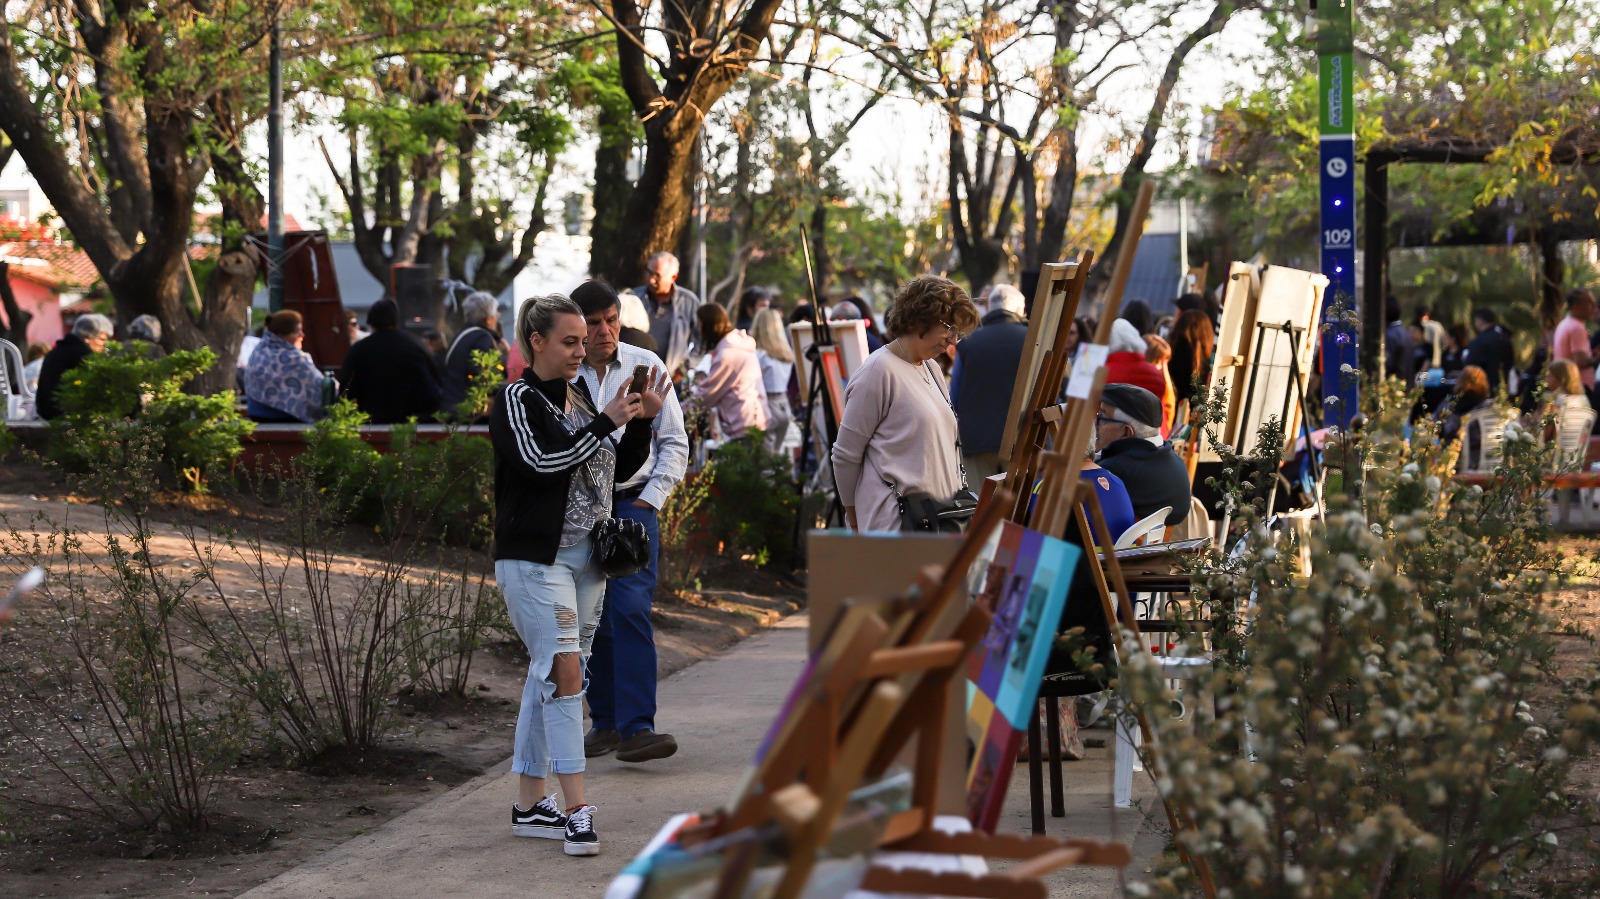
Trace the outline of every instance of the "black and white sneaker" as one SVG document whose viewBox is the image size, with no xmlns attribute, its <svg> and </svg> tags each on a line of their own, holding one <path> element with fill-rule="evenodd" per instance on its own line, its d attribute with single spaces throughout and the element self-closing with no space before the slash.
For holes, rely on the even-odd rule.
<svg viewBox="0 0 1600 899">
<path fill-rule="evenodd" d="M 571 812 L 566 821 L 564 851 L 569 856 L 595 856 L 601 853 L 599 839 L 593 828 L 593 815 L 595 808 L 591 805 L 584 805 Z"/>
<path fill-rule="evenodd" d="M 568 819 L 561 811 L 554 798 L 547 796 L 539 801 L 531 810 L 524 811 L 517 805 L 513 805 L 513 834 L 517 836 L 550 839 L 564 839 L 567 833 Z"/>
</svg>

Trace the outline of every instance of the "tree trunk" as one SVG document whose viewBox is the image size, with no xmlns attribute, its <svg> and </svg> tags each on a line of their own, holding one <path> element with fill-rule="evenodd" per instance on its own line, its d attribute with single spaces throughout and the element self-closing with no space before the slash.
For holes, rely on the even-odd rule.
<svg viewBox="0 0 1600 899">
<path fill-rule="evenodd" d="M 627 179 L 627 164 L 631 148 L 628 131 L 632 116 L 622 116 L 602 105 L 597 118 L 600 138 L 595 157 L 595 178 L 592 196 L 593 216 L 590 227 L 591 251 L 589 270 L 591 276 L 618 272 L 621 259 L 621 249 L 630 199 L 634 189 Z M 616 287 L 626 289 L 635 283 L 618 281 Z"/>
<path fill-rule="evenodd" d="M 1565 262 L 1561 255 L 1559 238 L 1548 231 L 1541 231 L 1536 240 L 1541 262 L 1539 312 L 1545 330 L 1552 330 L 1563 316 L 1562 290 L 1566 277 Z"/>
<path fill-rule="evenodd" d="M 647 259 L 654 253 L 662 250 L 671 251 L 679 246 L 689 222 L 691 196 L 687 189 L 698 133 L 698 128 L 679 127 L 661 129 L 647 128 L 645 164 L 640 179 L 629 199 L 624 220 L 629 224 L 620 236 L 616 261 L 612 269 L 613 283 L 623 289 L 644 283 Z"/>
<path fill-rule="evenodd" d="M 201 338 L 217 355 L 218 363 L 198 378 L 189 388 L 193 393 L 206 394 L 235 389 L 237 360 L 242 340 L 249 328 L 251 307 L 258 271 L 253 256 L 242 250 L 231 250 L 223 253 L 205 286 L 204 313 L 197 325 Z"/>
<path fill-rule="evenodd" d="M 1052 176 L 1050 198 L 1044 212 L 1037 256 L 1040 263 L 1060 261 L 1064 250 L 1066 231 L 1069 224 L 1075 199 L 1075 189 L 1078 175 L 1076 129 L 1075 125 L 1061 129 L 1062 139 L 1055 171 Z"/>
<path fill-rule="evenodd" d="M 22 310 L 16 298 L 9 279 L 9 262 L 0 261 L 0 302 L 3 306 L 5 318 L 5 327 L 0 336 L 9 341 L 25 352 L 27 347 L 27 328 L 33 317 L 31 313 Z"/>
<path fill-rule="evenodd" d="M 833 263 L 827 247 L 827 210 L 825 200 L 819 198 L 812 211 L 810 218 L 810 239 L 814 268 L 817 293 L 819 297 L 827 298 L 833 274 Z"/>
</svg>

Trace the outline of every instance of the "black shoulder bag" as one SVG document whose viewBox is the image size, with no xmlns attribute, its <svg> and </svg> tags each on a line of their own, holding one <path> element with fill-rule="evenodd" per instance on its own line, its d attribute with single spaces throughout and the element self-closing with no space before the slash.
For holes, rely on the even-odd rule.
<svg viewBox="0 0 1600 899">
<path fill-rule="evenodd" d="M 620 578 L 634 574 L 644 569 L 650 561 L 650 545 L 647 531 L 641 522 L 613 515 L 596 523 L 593 532 L 595 543 L 594 556 L 602 572 L 609 578 Z M 568 398 L 593 418 L 600 414 L 584 392 L 569 385 Z M 564 418 L 545 397 L 546 404 L 564 426 L 568 426 Z"/>
<path fill-rule="evenodd" d="M 961 444 L 958 436 L 956 445 L 958 465 L 961 477 L 961 486 L 951 498 L 939 499 L 920 491 L 903 494 L 879 472 L 879 477 L 896 497 L 901 518 L 901 532 L 961 533 L 965 531 L 976 511 L 978 499 L 968 486 L 967 474 L 961 458 Z M 939 389 L 955 416 L 955 411 L 948 394 L 941 383 Z M 932 373 L 937 384 L 939 377 L 938 373 Z M 928 367 L 929 363 L 924 360 L 923 367 Z"/>
</svg>

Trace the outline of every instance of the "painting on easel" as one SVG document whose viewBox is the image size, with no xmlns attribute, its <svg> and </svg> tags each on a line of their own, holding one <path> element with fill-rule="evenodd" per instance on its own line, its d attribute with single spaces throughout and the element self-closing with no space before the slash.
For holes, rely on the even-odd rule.
<svg viewBox="0 0 1600 899">
<path fill-rule="evenodd" d="M 1082 553 L 1077 547 L 1007 521 L 1003 527 L 977 601 L 994 614 L 989 630 L 968 657 L 967 671 L 971 692 L 967 726 L 975 747 L 967 779 L 967 807 L 969 819 L 976 829 L 992 832 L 998 820 L 1016 755 L 1037 699 L 1039 686 L 1071 580 Z"/>
</svg>

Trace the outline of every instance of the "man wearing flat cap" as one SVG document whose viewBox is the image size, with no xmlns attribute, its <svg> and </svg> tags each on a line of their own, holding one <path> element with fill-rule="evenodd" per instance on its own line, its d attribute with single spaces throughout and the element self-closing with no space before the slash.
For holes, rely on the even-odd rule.
<svg viewBox="0 0 1600 899">
<path fill-rule="evenodd" d="M 1163 414 L 1160 400 L 1147 389 L 1129 384 L 1106 384 L 1095 422 L 1100 466 L 1112 472 L 1124 482 L 1136 516 L 1141 519 L 1164 507 L 1172 507 L 1165 524 L 1174 526 L 1184 520 L 1190 512 L 1191 487 L 1186 466 L 1168 442 L 1159 437 Z"/>
</svg>

